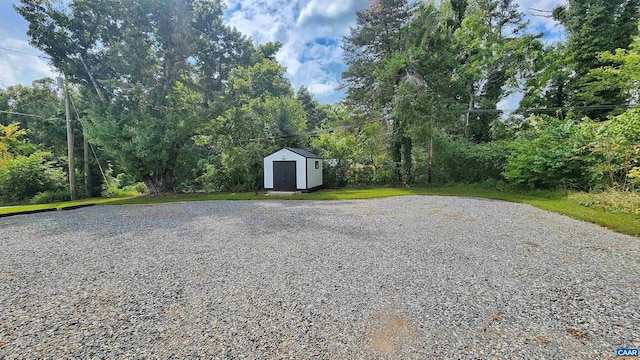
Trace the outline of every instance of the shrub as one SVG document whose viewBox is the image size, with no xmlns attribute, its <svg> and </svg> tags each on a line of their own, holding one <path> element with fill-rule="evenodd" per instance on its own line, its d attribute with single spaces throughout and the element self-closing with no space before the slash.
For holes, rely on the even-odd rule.
<svg viewBox="0 0 640 360">
<path fill-rule="evenodd" d="M 211 159 L 211 163 L 200 163 L 203 169 L 202 174 L 196 179 L 196 183 L 202 187 L 205 191 L 218 191 L 241 192 L 249 191 L 258 192 L 263 186 L 263 157 L 277 149 L 273 146 L 263 146 L 257 143 L 251 143 L 244 146 L 231 149 L 224 155 L 214 159 Z"/>
<path fill-rule="evenodd" d="M 519 134 L 511 144 L 511 152 L 508 157 L 503 175 L 507 181 L 514 185 L 532 189 L 537 188 L 546 189 L 563 187 L 570 188 L 585 189 L 589 187 L 590 171 L 588 160 L 583 153 L 589 141 L 584 135 L 580 125 L 571 120 L 561 120 L 551 117 L 537 117 L 531 119 L 532 127 Z"/>
<path fill-rule="evenodd" d="M 123 188 L 127 186 L 133 185 L 136 183 L 134 177 L 125 173 L 119 173 L 116 177 L 117 186 L 120 188 Z"/>
<path fill-rule="evenodd" d="M 39 193 L 49 191 L 55 191 L 63 189 L 66 183 L 66 176 L 62 169 L 55 167 L 53 162 L 49 160 L 52 154 L 45 152 L 37 152 L 29 156 L 18 156 L 4 164 L 0 171 L 0 196 L 10 203 L 18 203 L 32 198 Z"/>
<path fill-rule="evenodd" d="M 57 191 L 47 191 L 36 194 L 30 201 L 31 204 L 41 204 L 54 203 L 66 201 L 70 200 L 70 194 L 69 190 L 59 190 Z"/>
<path fill-rule="evenodd" d="M 586 130 L 593 131 L 592 139 L 587 148 L 590 152 L 592 177 L 595 183 L 604 188 L 611 187 L 622 189 L 637 188 L 640 184 L 638 166 L 640 162 L 640 109 L 631 109 L 620 115 L 612 116 L 608 120 L 591 126 Z"/>
<path fill-rule="evenodd" d="M 102 197 L 112 198 L 121 197 L 129 197 L 136 196 L 149 193 L 145 184 L 141 182 L 132 185 L 126 186 L 122 188 L 118 188 L 117 186 L 111 186 L 104 189 L 102 193 Z"/>
</svg>

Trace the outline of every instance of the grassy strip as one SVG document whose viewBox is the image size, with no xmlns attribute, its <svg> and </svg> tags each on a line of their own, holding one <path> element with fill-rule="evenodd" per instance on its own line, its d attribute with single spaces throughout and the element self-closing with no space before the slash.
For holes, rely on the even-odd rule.
<svg viewBox="0 0 640 360">
<path fill-rule="evenodd" d="M 13 215 L 40 211 L 53 210 L 61 210 L 72 207 L 86 205 L 92 205 L 103 204 L 117 200 L 112 198 L 94 198 L 90 199 L 87 199 L 63 202 L 58 203 L 27 205 L 23 205 L 0 207 L 0 215 Z"/>
</svg>

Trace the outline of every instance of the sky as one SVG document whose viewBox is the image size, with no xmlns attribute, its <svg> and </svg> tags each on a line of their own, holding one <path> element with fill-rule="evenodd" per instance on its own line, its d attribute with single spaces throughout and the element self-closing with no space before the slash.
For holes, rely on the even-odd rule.
<svg viewBox="0 0 640 360">
<path fill-rule="evenodd" d="M 277 61 L 287 69 L 287 76 L 296 90 L 305 85 L 320 103 L 332 103 L 344 98 L 344 92 L 336 89 L 339 85 L 341 73 L 346 69 L 343 59 L 343 52 L 340 46 L 342 37 L 349 34 L 350 28 L 355 25 L 356 11 L 366 8 L 369 0 L 224 0 L 227 7 L 225 14 L 225 21 L 246 35 L 251 36 L 256 43 L 264 43 L 270 41 L 280 41 L 283 45 L 276 57 Z M 46 59 L 34 55 L 44 55 L 42 52 L 30 46 L 27 34 L 28 23 L 13 10 L 14 0 L 0 0 L 0 88 L 20 83 L 28 86 L 33 80 L 48 76 L 55 76 Z M 563 30 L 551 19 L 531 15 L 537 13 L 529 8 L 550 10 L 567 0 L 517 0 L 530 23 L 528 32 L 545 32 L 545 42 L 563 41 Z M 499 108 L 507 109 L 517 107 L 522 94 L 516 93 L 500 101 Z"/>
</svg>

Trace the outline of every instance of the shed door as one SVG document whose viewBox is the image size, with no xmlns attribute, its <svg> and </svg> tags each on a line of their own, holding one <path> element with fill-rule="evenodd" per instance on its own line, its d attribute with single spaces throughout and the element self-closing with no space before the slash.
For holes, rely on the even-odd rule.
<svg viewBox="0 0 640 360">
<path fill-rule="evenodd" d="M 273 174 L 274 178 L 273 181 L 274 191 L 297 191 L 296 166 L 296 161 L 273 161 Z"/>
</svg>

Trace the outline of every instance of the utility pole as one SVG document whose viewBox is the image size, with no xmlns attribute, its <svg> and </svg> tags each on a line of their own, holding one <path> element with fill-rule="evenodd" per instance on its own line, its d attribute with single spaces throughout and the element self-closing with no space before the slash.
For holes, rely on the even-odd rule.
<svg viewBox="0 0 640 360">
<path fill-rule="evenodd" d="M 65 108 L 66 116 L 67 134 L 68 156 L 68 167 L 69 169 L 68 174 L 70 193 L 71 200 L 77 200 L 76 191 L 75 172 L 74 149 L 74 143 L 73 124 L 71 116 L 69 96 L 68 93 L 64 87 L 63 80 L 60 76 L 57 80 L 58 87 L 63 91 L 65 99 Z"/>
<path fill-rule="evenodd" d="M 89 144 L 84 131 L 84 126 L 83 129 L 83 151 L 84 159 L 83 157 L 84 173 L 85 198 L 91 198 L 92 195 L 91 192 L 90 171 L 89 166 Z"/>
</svg>

